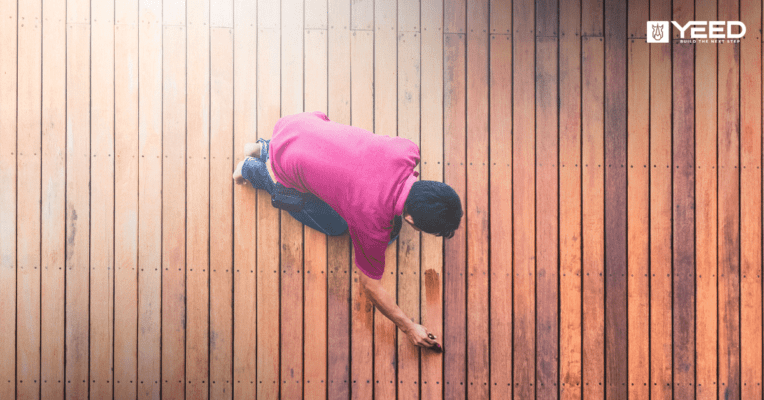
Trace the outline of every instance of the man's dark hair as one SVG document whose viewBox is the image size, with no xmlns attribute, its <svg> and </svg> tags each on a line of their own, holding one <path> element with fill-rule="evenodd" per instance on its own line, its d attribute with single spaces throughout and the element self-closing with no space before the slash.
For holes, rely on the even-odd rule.
<svg viewBox="0 0 764 400">
<path fill-rule="evenodd" d="M 462 206 L 459 196 L 451 187 L 444 183 L 435 181 L 416 181 L 411 188 L 404 207 L 405 212 L 413 218 L 415 226 L 425 232 L 448 238 L 453 237 L 455 230 L 459 227 L 463 214 Z"/>
</svg>

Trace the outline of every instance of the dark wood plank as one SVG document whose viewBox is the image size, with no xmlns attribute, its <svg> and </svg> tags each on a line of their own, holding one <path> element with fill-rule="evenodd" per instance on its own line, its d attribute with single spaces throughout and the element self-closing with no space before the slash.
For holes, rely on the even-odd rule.
<svg viewBox="0 0 764 400">
<path fill-rule="evenodd" d="M 513 306 L 514 326 L 513 357 L 514 399 L 535 398 L 535 359 L 536 355 L 535 328 L 535 282 L 536 278 L 535 227 L 535 89 L 534 3 L 530 1 L 519 1 L 513 4 L 514 45 L 513 69 L 513 132 L 524 132 L 513 136 L 513 203 L 514 271 Z"/>
<path fill-rule="evenodd" d="M 547 398 L 556 396 L 558 378 L 558 341 L 559 337 L 558 316 L 558 265 L 559 259 L 558 222 L 558 108 L 556 99 L 558 95 L 558 77 L 557 66 L 558 40 L 557 36 L 558 22 L 558 4 L 556 0 L 536 1 L 536 104 L 536 147 L 535 151 L 536 163 L 536 205 L 536 344 L 537 348 L 535 385 L 538 397 Z"/>
<path fill-rule="evenodd" d="M 649 0 L 637 0 L 635 1 L 629 2 L 628 9 L 628 38 L 646 38 L 647 34 L 646 28 L 647 22 L 650 18 L 649 14 L 650 8 L 650 4 Z M 684 23 L 684 19 L 680 22 Z"/>
<path fill-rule="evenodd" d="M 694 109 L 693 86 L 694 74 L 692 69 L 694 57 L 694 44 L 674 44 L 673 51 L 673 206 L 673 327 L 673 376 L 675 397 L 690 398 L 694 396 L 695 378 L 695 295 L 695 258 L 694 237 L 695 233 L 694 214 L 694 177 L 695 173 L 694 156 Z"/>
<path fill-rule="evenodd" d="M 303 394 L 303 345 L 304 341 L 303 312 L 303 279 L 304 275 L 303 260 L 303 224 L 293 218 L 287 213 L 282 213 L 281 226 L 281 328 L 281 348 L 280 352 L 281 362 L 281 398 L 301 398 Z M 304 73 L 303 29 L 304 5 L 303 0 L 283 0 L 281 6 L 281 116 L 292 115 L 303 111 L 304 91 L 303 77 Z"/>
<path fill-rule="evenodd" d="M 717 46 L 696 46 L 695 77 L 695 146 L 697 170 L 695 179 L 696 221 L 695 247 L 696 251 L 696 351 L 696 399 L 716 399 L 719 385 L 717 377 L 717 203 L 717 136 L 716 132 L 717 118 Z M 696 19 L 701 20 L 717 20 L 716 0 L 696 0 Z"/>
<path fill-rule="evenodd" d="M 185 392 L 187 398 L 208 399 L 210 383 L 210 345 L 210 268 L 209 248 L 210 238 L 209 210 L 210 200 L 210 140 L 209 132 L 210 96 L 210 31 L 204 24 L 210 21 L 210 0 L 187 2 L 187 33 L 186 126 L 186 219 L 186 328 L 185 361 L 186 367 Z"/>
<path fill-rule="evenodd" d="M 233 194 L 233 250 L 233 269 L 231 265 L 212 270 L 211 301 L 211 319 L 210 336 L 222 339 L 219 346 L 217 340 L 211 340 L 210 346 L 211 368 L 211 398 L 230 398 L 231 380 L 234 399 L 255 399 L 257 388 L 257 332 L 258 326 L 256 297 L 258 272 L 257 264 L 257 192 L 247 185 L 234 187 Z M 224 104 L 233 89 L 234 163 L 243 156 L 244 144 L 257 140 L 257 91 L 250 88 L 256 87 L 257 73 L 257 46 L 259 33 L 255 23 L 257 16 L 256 2 L 235 2 L 233 36 L 225 39 L 233 41 L 233 80 L 237 86 L 221 85 L 211 87 L 214 111 L 215 99 L 222 104 L 218 110 L 223 110 Z M 231 321 L 224 319 L 224 314 L 217 320 L 215 308 L 229 308 L 233 300 L 233 328 L 231 332 Z M 232 299 L 230 294 L 234 269 L 245 273 L 236 272 L 236 282 L 233 286 Z M 220 60 L 221 77 L 226 70 L 224 61 Z M 216 60 L 215 53 L 210 53 L 211 60 Z M 212 291 L 218 281 L 219 291 Z M 220 57 L 230 57 L 229 53 L 222 53 Z"/>
<path fill-rule="evenodd" d="M 139 139 L 139 110 L 138 75 L 134 73 L 138 68 L 138 11 L 137 2 L 115 2 L 115 71 L 115 187 L 115 255 L 114 324 L 122 328 L 114 331 L 114 398 L 122 400 L 135 399 L 137 395 L 138 303 L 135 301 L 138 295 L 138 201 Z"/>
<path fill-rule="evenodd" d="M 6 0 L 0 3 L 0 15 L 5 23 L 0 26 L 0 147 L 0 198 L 5 206 L 0 211 L 0 285 L 14 290 L 3 290 L 0 294 L 0 331 L 0 357 L 8 361 L 0 364 L 0 391 L 15 396 L 16 385 L 16 345 L 15 324 L 17 257 L 16 241 L 17 229 L 16 203 L 17 181 L 17 72 L 17 23 L 18 19 L 17 2 Z"/>
<path fill-rule="evenodd" d="M 42 163 L 41 124 L 41 66 L 42 62 L 41 35 L 41 3 L 21 2 L 18 7 L 17 99 L 17 187 L 16 200 L 20 206 L 16 210 L 17 214 L 16 251 L 17 272 L 15 285 L 16 295 L 16 399 L 37 399 L 40 391 L 40 311 L 41 219 L 41 167 Z"/>
<path fill-rule="evenodd" d="M 560 370 L 559 397 L 565 399 L 580 399 L 582 391 L 582 276 L 581 171 L 581 113 L 582 109 L 581 62 L 581 14 L 580 1 L 562 2 L 560 11 L 559 88 L 559 196 L 561 200 L 559 204 L 560 287 L 559 331 L 560 339 Z"/>
<path fill-rule="evenodd" d="M 644 39 L 630 38 L 628 45 L 628 119 L 628 173 L 627 177 L 628 189 L 628 288 L 629 292 L 628 315 L 628 345 L 628 387 L 630 396 L 638 398 L 649 398 L 650 389 L 650 342 L 649 338 L 650 324 L 645 322 L 650 318 L 649 238 L 650 172 L 650 145 L 649 116 L 650 106 L 649 75 L 650 69 L 649 46 Z"/>
<path fill-rule="evenodd" d="M 82 12 L 89 17 L 89 3 L 69 3 L 67 13 L 69 20 L 67 31 L 67 142 L 66 232 L 67 236 L 66 259 L 66 359 L 65 363 L 66 395 L 73 398 L 88 397 L 88 367 L 89 319 L 88 306 L 89 284 L 89 262 L 90 198 L 88 188 L 90 184 L 90 122 L 89 118 L 90 76 L 90 26 L 86 24 L 72 23 L 72 21 L 84 8 L 88 13 Z"/>
<path fill-rule="evenodd" d="M 353 272 L 351 286 L 352 297 L 351 328 L 351 375 L 352 383 L 350 387 L 351 396 L 355 399 L 369 399 L 373 397 L 374 381 L 374 327 L 374 307 L 357 280 L 362 272 L 356 268 L 352 268 Z M 350 37 L 350 70 L 351 74 L 350 81 L 352 103 L 350 108 L 352 125 L 370 131 L 374 131 L 374 31 L 354 31 Z M 373 9 L 373 3 L 354 4 L 353 8 L 357 13 L 357 8 L 365 6 Z M 355 257 L 351 265 L 355 265 Z"/>
<path fill-rule="evenodd" d="M 66 24 L 65 20 L 66 6 L 64 2 L 45 2 L 41 14 L 45 24 L 42 40 L 42 56 L 45 61 L 42 66 L 42 223 L 41 314 L 41 332 L 40 341 L 42 386 L 39 397 L 46 399 L 64 399 L 65 285 L 64 275 L 65 259 L 65 201 L 66 179 L 65 172 L 66 132 Z M 132 244 L 133 256 L 135 255 L 136 235 L 131 240 L 125 238 L 125 248 Z M 138 195 L 134 186 L 132 192 L 126 199 Z M 115 263 L 120 259 L 115 251 Z M 2 199 L 3 204 L 13 204 Z M 131 360 L 135 366 L 134 352 Z M 120 237 L 115 230 L 115 238 Z M 136 137 L 134 128 L 132 137 Z M 0 270 L 6 270 L 3 264 Z M 127 364 L 130 357 L 125 357 Z"/>
<path fill-rule="evenodd" d="M 671 218 L 672 214 L 671 191 L 671 136 L 662 132 L 671 132 L 671 86 L 671 46 L 650 46 L 650 67 L 650 159 L 651 167 L 650 186 L 650 216 L 651 324 L 651 363 L 652 397 L 659 399 L 670 399 L 672 388 L 672 354 L 667 350 L 671 347 L 672 333 L 672 318 L 671 301 L 672 297 L 671 260 Z M 662 3 L 652 3 L 651 18 L 669 17 L 671 12 L 669 5 Z M 659 352 L 655 349 L 666 349 Z"/>
<path fill-rule="evenodd" d="M 139 194 L 138 303 L 138 399 L 159 398 L 161 389 L 161 273 L 159 269 L 161 265 L 162 199 L 162 177 L 160 173 L 162 166 L 162 25 L 163 21 L 161 5 L 147 0 L 142 0 L 140 3 L 139 48 Z"/>
<path fill-rule="evenodd" d="M 466 271 L 466 229 L 457 229 L 452 238 L 445 241 L 444 276 L 444 330 L 443 334 L 444 362 L 444 398 L 463 398 L 467 395 L 464 385 L 467 376 L 466 365 L 466 279 L 464 275 Z M 445 161 L 444 182 L 450 185 L 463 200 L 466 189 L 464 158 L 466 147 L 465 131 L 466 127 L 466 88 L 465 75 L 466 61 L 465 57 L 466 39 L 464 34 L 446 34 L 444 40 L 444 157 Z"/>
<path fill-rule="evenodd" d="M 485 0 L 467 1 L 467 26 L 470 32 L 467 36 L 467 192 L 462 202 L 465 213 L 461 228 L 467 230 L 467 296 L 468 364 L 467 369 L 469 385 L 467 394 L 470 398 L 485 399 L 489 398 L 489 336 L 489 243 L 489 194 L 488 158 L 489 128 L 488 121 L 489 107 L 489 38 L 487 33 L 489 21 L 489 1 Z"/>
<path fill-rule="evenodd" d="M 91 198 L 91 235 L 90 258 L 91 262 L 90 285 L 90 390 L 90 398 L 112 398 L 112 383 L 113 375 L 114 285 L 114 154 L 114 117 L 115 113 L 114 92 L 114 2 L 95 2 L 91 11 L 91 51 L 100 56 L 91 58 L 90 72 L 92 84 L 90 97 L 91 103 L 91 181 L 98 183 L 90 186 Z M 180 200 L 182 205 L 185 199 Z"/>
<path fill-rule="evenodd" d="M 761 125 L 762 121 L 761 62 L 761 2 L 745 0 L 741 3 L 740 18 L 748 30 L 746 35 L 741 39 L 740 50 L 741 107 L 740 111 L 741 135 L 741 217 L 741 326 L 741 397 L 748 399 L 761 399 L 762 363 L 762 288 L 761 272 L 762 264 L 761 175 Z"/>
<path fill-rule="evenodd" d="M 186 134 L 186 38 L 187 34 L 185 26 L 163 25 L 163 43 L 162 80 L 163 90 L 162 141 L 163 145 L 162 168 L 162 303 L 162 358 L 162 396 L 173 399 L 179 399 L 185 397 L 185 350 L 186 254 L 185 241 L 186 219 Z M 171 18 L 172 14 L 179 13 L 175 6 L 170 14 L 165 6 L 165 22 L 173 22 L 178 18 Z M 194 271 L 190 267 L 188 273 L 201 272 L 198 268 Z"/>
<path fill-rule="evenodd" d="M 584 398 L 603 398 L 605 379 L 605 350 L 604 335 L 605 329 L 604 258 L 604 118 L 604 47 L 602 37 L 582 36 L 582 104 L 585 105 L 582 110 L 582 169 L 583 280 L 582 296 L 583 306 L 583 353 L 582 357 Z"/>
<path fill-rule="evenodd" d="M 421 52 L 421 139 L 420 145 L 421 161 L 421 179 L 439 181 L 443 181 L 443 145 L 444 141 L 443 108 L 444 72 L 443 65 L 443 0 L 423 0 L 421 12 L 422 23 Z M 422 235 L 421 243 L 420 304 L 421 323 L 442 342 L 443 336 L 443 239 L 432 235 Z M 441 399 L 443 395 L 443 354 L 424 350 L 421 354 L 421 370 L 420 375 L 421 397 L 429 399 Z"/>
<path fill-rule="evenodd" d="M 719 397 L 730 398 L 739 398 L 741 389 L 740 352 L 740 171 L 740 81 L 740 43 L 726 43 L 718 47 L 718 84 L 717 123 L 718 163 L 717 174 L 719 180 L 718 193 L 718 266 L 718 333 Z M 718 19 L 723 20 L 739 20 L 739 0 L 718 2 Z"/>
<path fill-rule="evenodd" d="M 606 313 L 605 317 L 606 331 L 606 394 L 608 398 L 623 398 L 627 397 L 627 305 L 627 292 L 626 273 L 627 265 L 626 196 L 627 192 L 626 179 L 627 146 L 626 111 L 626 64 L 627 60 L 625 35 L 627 20 L 625 3 L 617 0 L 608 0 L 605 6 L 605 160 L 607 166 L 605 173 L 605 227 Z"/>
</svg>

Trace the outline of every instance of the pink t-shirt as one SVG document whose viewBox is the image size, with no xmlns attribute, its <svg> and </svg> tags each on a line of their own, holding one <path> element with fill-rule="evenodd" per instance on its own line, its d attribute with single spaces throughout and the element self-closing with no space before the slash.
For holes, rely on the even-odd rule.
<svg viewBox="0 0 764 400">
<path fill-rule="evenodd" d="M 394 217 L 402 214 L 405 202 L 418 174 L 414 169 L 420 158 L 418 145 L 405 138 L 376 135 L 366 130 L 333 122 L 320 112 L 293 115 L 281 118 L 275 126 L 269 150 L 273 173 L 278 181 L 286 187 L 315 194 L 329 205 L 346 220 L 356 254 L 356 266 L 371 278 L 381 279 L 385 266 L 385 250 L 389 241 Z"/>
</svg>

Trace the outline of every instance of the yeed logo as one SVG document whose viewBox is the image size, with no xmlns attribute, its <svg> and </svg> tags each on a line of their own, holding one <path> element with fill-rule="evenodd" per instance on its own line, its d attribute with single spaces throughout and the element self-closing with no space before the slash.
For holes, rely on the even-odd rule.
<svg viewBox="0 0 764 400">
<path fill-rule="evenodd" d="M 741 39 L 746 33 L 746 25 L 740 21 L 689 21 L 685 25 L 681 25 L 675 21 L 670 22 L 680 32 L 680 39 L 691 39 L 695 40 L 714 39 Z M 669 21 L 647 21 L 647 43 L 668 43 L 671 35 L 669 27 Z M 734 27 L 738 27 L 736 33 Z"/>
</svg>

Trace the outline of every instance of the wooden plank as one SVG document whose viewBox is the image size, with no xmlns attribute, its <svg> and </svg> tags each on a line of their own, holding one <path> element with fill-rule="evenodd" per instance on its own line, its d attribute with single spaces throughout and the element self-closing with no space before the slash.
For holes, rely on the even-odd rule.
<svg viewBox="0 0 764 400">
<path fill-rule="evenodd" d="M 239 375 L 236 362 L 253 364 L 254 343 L 251 352 L 241 351 L 241 360 L 233 356 L 239 348 L 234 340 L 254 340 L 255 328 L 242 332 L 241 338 L 237 337 L 239 324 L 254 324 L 254 307 L 242 316 L 252 319 L 234 322 L 239 316 L 239 290 L 253 289 L 246 296 L 253 298 L 254 263 L 246 265 L 235 263 L 231 249 L 238 250 L 234 245 L 235 237 L 234 203 L 231 173 L 234 167 L 233 122 L 235 117 L 233 100 L 234 92 L 233 82 L 235 71 L 233 61 L 234 43 L 233 30 L 229 28 L 212 28 L 210 32 L 210 157 L 210 237 L 217 239 L 210 242 L 210 348 L 210 399 L 238 397 L 242 392 L 254 399 L 254 371 L 249 375 Z M 247 231 L 236 234 L 248 235 Z"/>
<path fill-rule="evenodd" d="M 114 330 L 114 397 L 121 400 L 136 399 L 137 393 L 138 305 L 136 301 L 138 294 L 137 280 L 138 252 L 138 213 L 139 125 L 138 118 L 139 114 L 138 75 L 134 71 L 138 71 L 138 27 L 136 23 L 115 24 L 115 79 L 115 213 L 115 252 L 114 325 L 122 328 Z"/>
<path fill-rule="evenodd" d="M 373 358 L 374 310 L 373 305 L 358 281 L 361 273 L 357 268 L 352 268 L 351 297 L 351 396 L 355 399 L 368 399 L 373 398 L 373 389 L 374 369 Z M 373 54 L 373 31 L 354 31 L 351 36 L 351 45 L 350 49 L 351 57 L 351 119 L 352 125 L 366 130 L 373 131 L 374 106 L 373 87 L 374 77 Z M 351 266 L 356 265 L 353 258 Z"/>
<path fill-rule="evenodd" d="M 328 398 L 335 399 L 349 399 L 351 394 L 348 382 L 350 378 L 350 304 L 351 300 L 350 285 L 348 272 L 353 265 L 351 259 L 350 242 L 347 236 L 328 236 L 328 269 L 329 273 L 328 280 L 328 360 L 329 364 L 328 371 Z M 329 87 L 331 91 L 332 84 L 330 80 Z"/>
<path fill-rule="evenodd" d="M 0 307 L 3 311 L 0 315 L 0 357 L 8 362 L 0 363 L 0 392 L 16 395 L 16 322 L 16 275 L 17 253 L 16 244 L 17 226 L 16 203 L 17 181 L 17 66 L 17 1 L 5 0 L 0 3 L 0 17 L 4 22 L 0 27 L 0 147 L 0 198 L 5 206 L 0 211 L 0 284 L 6 288 L 13 288 L 13 290 L 3 290 L 0 296 Z"/>
<path fill-rule="evenodd" d="M 42 27 L 40 3 L 21 2 L 18 7 L 18 34 L 17 138 L 17 186 L 16 201 L 23 206 L 17 208 L 16 260 L 17 264 L 16 286 L 16 396 L 20 399 L 39 399 L 40 389 L 40 302 L 41 196 L 41 166 L 42 162 L 41 141 L 41 66 L 42 62 L 41 35 Z"/>
<path fill-rule="evenodd" d="M 211 4 L 208 15 L 210 24 L 210 27 L 219 27 L 234 28 L 234 0 L 211 0 Z"/>
<path fill-rule="evenodd" d="M 311 333 L 304 338 L 304 377 L 305 381 L 304 398 L 310 400 L 323 400 L 327 398 L 327 267 L 327 235 L 313 229 L 304 229 L 304 330 Z M 328 85 L 327 78 L 327 31 L 317 30 L 305 30 L 305 64 L 312 66 L 305 70 L 305 92 L 304 97 L 306 110 L 316 110 L 326 113 Z M 306 26 L 308 22 L 308 3 L 306 3 Z"/>
<path fill-rule="evenodd" d="M 209 399 L 210 355 L 210 270 L 209 246 L 210 232 L 210 119 L 210 31 L 204 24 L 210 20 L 210 2 L 206 0 L 194 0 L 187 2 L 187 16 L 188 20 L 186 49 L 187 59 L 186 98 L 186 150 L 185 154 L 186 176 L 186 245 L 186 263 L 185 267 L 186 285 L 186 301 L 185 386 L 186 397 L 193 399 Z M 232 62 L 231 53 L 227 61 Z"/>
<path fill-rule="evenodd" d="M 650 317 L 649 238 L 650 226 L 649 222 L 650 186 L 649 182 L 650 172 L 650 149 L 649 112 L 650 108 L 649 95 L 649 46 L 645 40 L 629 38 L 628 67 L 628 119 L 628 192 L 628 278 L 629 292 L 628 315 L 629 320 L 628 387 L 630 396 L 638 398 L 648 398 L 650 391 L 650 325 L 646 323 Z"/>
<path fill-rule="evenodd" d="M 443 65 L 443 0 L 423 0 L 422 5 L 421 68 L 421 179 L 439 181 L 443 181 L 443 88 L 444 84 Z M 421 323 L 443 343 L 443 238 L 432 235 L 422 235 L 421 244 L 420 305 Z M 421 397 L 428 399 L 442 399 L 443 354 L 426 351 L 421 353 L 420 375 Z"/>
<path fill-rule="evenodd" d="M 536 166 L 536 218 L 536 342 L 537 348 L 535 385 L 538 397 L 548 398 L 557 396 L 559 378 L 558 373 L 558 272 L 559 255 L 558 230 L 558 193 L 559 189 L 558 174 L 558 109 L 556 99 L 558 92 L 558 79 L 557 66 L 558 37 L 536 37 L 536 94 L 535 98 L 536 114 L 536 144 L 535 148 Z"/>
<path fill-rule="evenodd" d="M 741 135 L 741 211 L 741 253 L 740 257 L 742 278 L 741 283 L 741 377 L 742 383 L 741 394 L 743 398 L 761 399 L 762 363 L 762 295 L 761 266 L 762 262 L 761 191 L 761 125 L 762 121 L 761 84 L 761 3 L 746 0 L 741 3 L 740 17 L 749 32 L 741 39 L 740 50 L 741 107 L 740 111 Z"/>
<path fill-rule="evenodd" d="M 582 106 L 580 1 L 563 2 L 560 13 L 559 90 L 560 101 L 559 110 L 560 137 L 559 142 L 559 195 L 562 200 L 559 205 L 560 287 L 560 333 L 560 399 L 580 399 L 582 391 L 582 260 L 581 180 L 582 176 L 581 142 Z M 492 203 L 492 213 L 496 210 Z"/>
<path fill-rule="evenodd" d="M 467 18 L 467 5 L 465 0 L 444 0 L 444 11 L 443 15 L 444 21 L 444 33 L 466 33 Z"/>
<path fill-rule="evenodd" d="M 717 136 L 716 132 L 717 118 L 717 46 L 697 46 L 695 66 L 695 146 L 697 167 L 695 185 L 696 207 L 696 237 L 695 241 L 696 257 L 696 350 L 696 399 L 716 399 L 719 385 L 717 378 L 717 214 Z M 717 20 L 716 0 L 697 0 L 696 5 L 696 18 L 700 20 Z"/>
<path fill-rule="evenodd" d="M 650 324 L 652 397 L 659 399 L 670 399 L 672 388 L 672 353 L 668 350 L 672 345 L 672 316 L 671 301 L 672 297 L 671 260 L 672 255 L 671 244 L 671 219 L 672 215 L 671 184 L 671 136 L 663 133 L 671 131 L 671 85 L 671 46 L 662 46 L 650 45 L 650 161 L 651 165 L 650 186 L 650 271 L 651 303 Z M 651 7 L 651 18 L 670 18 L 671 12 L 670 3 L 652 2 Z"/>
<path fill-rule="evenodd" d="M 420 8 L 421 10 L 420 0 L 399 0 L 397 9 L 398 17 L 398 32 L 421 32 L 421 25 Z"/>
<path fill-rule="evenodd" d="M 421 36 L 418 32 L 400 32 L 398 36 L 398 96 L 398 122 L 397 129 L 399 137 L 403 137 L 419 145 L 420 141 L 421 61 L 420 49 Z M 405 314 L 416 323 L 420 323 L 420 276 L 421 234 L 408 226 L 403 226 L 398 239 L 398 305 Z M 398 334 L 398 353 L 397 374 L 398 383 L 397 394 L 399 399 L 419 399 L 420 349 L 413 345 L 404 334 Z M 418 13 L 414 23 L 418 26 Z M 402 23 L 399 13 L 399 23 Z M 399 25 L 399 29 L 405 28 Z M 428 352 L 422 348 L 422 352 Z"/>
<path fill-rule="evenodd" d="M 66 24 L 65 20 L 66 4 L 61 1 L 43 3 L 42 18 L 45 25 L 42 40 L 42 56 L 45 61 L 42 66 L 42 171 L 41 258 L 41 332 L 40 341 L 42 386 L 39 397 L 46 399 L 64 399 L 64 352 L 65 284 L 64 277 L 65 255 L 65 202 L 66 178 L 65 173 L 66 127 Z M 4 200 L 3 204 L 14 204 Z"/>
<path fill-rule="evenodd" d="M 674 44 L 673 59 L 673 169 L 673 276 L 673 365 L 674 397 L 693 398 L 695 383 L 695 295 L 695 258 L 694 238 L 695 232 L 694 209 L 694 105 L 693 92 L 694 74 L 692 68 L 694 57 L 694 44 Z"/>
<path fill-rule="evenodd" d="M 628 18 L 628 39 L 637 38 L 646 38 L 647 32 L 646 30 L 647 22 L 650 18 L 649 14 L 650 10 L 650 2 L 647 0 L 639 0 L 629 3 L 627 19 Z M 683 19 L 679 22 L 684 23 L 685 19 Z"/>
<path fill-rule="evenodd" d="M 606 305 L 605 309 L 606 371 L 606 394 L 608 398 L 627 398 L 627 370 L 628 364 L 627 347 L 627 255 L 626 196 L 627 190 L 626 177 L 627 147 L 626 92 L 626 42 L 622 36 L 627 24 L 626 3 L 616 0 L 606 0 L 605 25 L 605 162 L 607 166 L 605 177 L 605 230 Z"/>
<path fill-rule="evenodd" d="M 162 207 L 162 326 L 162 396 L 176 399 L 184 397 L 185 357 L 185 324 L 186 312 L 185 308 L 186 262 L 185 234 L 186 230 L 186 120 L 186 39 L 187 33 L 185 27 L 165 24 L 163 28 L 163 89 L 162 100 L 163 108 Z M 174 6 L 172 12 L 165 6 L 165 17 L 179 13 Z M 189 268 L 189 274 L 194 272 Z"/>
<path fill-rule="evenodd" d="M 470 384 L 467 394 L 471 398 L 489 398 L 489 387 L 490 367 L 489 358 L 489 247 L 490 241 L 485 239 L 489 236 L 489 178 L 488 174 L 489 148 L 489 40 L 487 31 L 489 27 L 489 0 L 467 1 L 467 27 L 470 32 L 467 37 L 467 188 L 466 198 L 462 196 L 465 214 L 462 230 L 466 228 L 467 239 L 467 331 L 468 380 Z"/>
<path fill-rule="evenodd" d="M 740 164 L 740 68 L 740 43 L 728 43 L 718 47 L 718 85 L 717 122 L 718 164 L 717 175 L 719 180 L 718 193 L 718 282 L 718 366 L 719 397 L 730 398 L 739 398 L 741 389 L 740 352 Z M 718 19 L 723 20 L 739 20 L 739 1 L 721 1 L 718 6 Z"/>
<path fill-rule="evenodd" d="M 525 133 L 513 136 L 513 219 L 514 260 L 513 315 L 514 319 L 513 362 L 514 399 L 523 399 L 535 397 L 535 358 L 536 354 L 535 339 L 535 258 L 535 125 L 535 65 L 534 2 L 524 1 L 513 4 L 514 47 L 513 66 L 513 131 Z"/>
<path fill-rule="evenodd" d="M 397 126 L 397 42 L 397 23 L 396 4 L 392 2 L 375 2 L 375 24 L 376 30 L 374 38 L 374 132 L 379 135 L 396 136 Z M 398 364 L 396 349 L 396 339 L 398 332 L 396 325 L 379 311 L 375 310 L 374 352 L 374 372 L 375 382 L 374 393 L 376 398 L 395 398 L 397 385 L 396 376 Z M 381 281 L 385 291 L 392 296 L 397 292 L 397 245 L 401 244 L 401 240 L 386 249 L 384 275 Z"/>
<path fill-rule="evenodd" d="M 370 0 L 358 0 L 351 3 L 351 22 L 352 30 L 374 30 L 374 2 Z"/>
<path fill-rule="evenodd" d="M 444 355 L 443 361 L 445 386 L 444 391 L 444 398 L 466 398 L 466 390 L 464 386 L 467 376 L 466 351 L 467 345 L 466 324 L 467 320 L 466 311 L 466 229 L 457 229 L 452 238 L 445 241 L 444 260 L 444 289 L 443 293 L 444 321 L 443 341 Z M 451 186 L 461 198 L 465 199 L 466 187 L 464 156 L 466 149 L 466 39 L 464 34 L 446 34 L 444 40 L 444 159 L 446 164 L 444 168 L 444 182 Z"/>
<path fill-rule="evenodd" d="M 511 34 L 512 22 L 512 0 L 490 0 L 490 32 L 497 34 Z"/>
<path fill-rule="evenodd" d="M 90 257 L 91 263 L 90 286 L 90 338 L 90 377 L 91 383 L 90 398 L 112 398 L 114 318 L 114 196 L 115 184 L 113 151 L 115 147 L 114 128 L 115 103 L 114 78 L 114 2 L 96 2 L 91 11 L 91 50 L 100 56 L 91 58 L 90 72 L 92 83 L 90 96 L 91 100 L 91 181 L 99 183 L 91 186 L 91 213 L 92 217 Z"/>
<path fill-rule="evenodd" d="M 139 45 L 139 167 L 139 219 L 138 279 L 138 399 L 160 398 L 161 362 L 161 270 L 162 194 L 162 158 L 162 12 L 161 5 L 147 0 L 142 0 L 140 4 Z"/>
<path fill-rule="evenodd" d="M 281 223 L 281 336 L 281 398 L 301 398 L 303 391 L 303 240 L 303 224 L 293 218 L 287 213 L 283 213 Z M 283 0 L 281 6 L 282 10 L 281 35 L 281 115 L 285 116 L 302 112 L 304 99 L 303 70 L 304 57 L 303 50 L 303 0 Z"/>
<path fill-rule="evenodd" d="M 66 295 L 66 382 L 65 395 L 69 398 L 77 398 L 86 397 L 88 392 L 88 334 L 89 256 L 90 200 L 89 196 L 90 174 L 90 123 L 89 119 L 90 87 L 90 25 L 79 24 L 68 24 L 67 35 L 67 177 L 66 200 L 67 204 Z M 68 16 L 72 8 L 88 7 L 86 5 L 75 5 L 70 3 Z"/>
<path fill-rule="evenodd" d="M 280 347 L 279 338 L 280 330 L 279 309 L 280 267 L 279 263 L 280 245 L 280 211 L 271 206 L 269 195 L 259 195 L 257 202 L 257 322 L 257 397 L 264 399 L 278 398 L 280 383 Z M 271 139 L 273 128 L 280 117 L 280 66 L 280 5 L 275 2 L 258 3 L 257 90 L 257 131 L 259 137 Z"/>
<path fill-rule="evenodd" d="M 351 276 L 346 272 L 355 270 L 354 263 L 351 259 L 350 242 L 348 236 L 329 237 L 327 242 L 328 250 L 328 275 L 327 279 L 328 305 L 328 399 L 349 399 L 351 395 L 350 385 L 351 379 L 350 335 L 351 325 Z M 351 96 L 351 84 L 350 68 L 351 64 L 350 33 L 347 28 L 350 24 L 350 2 L 345 0 L 332 0 L 327 3 L 328 80 L 328 116 L 330 120 L 344 124 L 351 124 L 350 104 Z"/>
<path fill-rule="evenodd" d="M 327 30 L 328 11 L 327 13 L 328 2 L 325 0 L 307 0 L 305 3 L 305 29 L 316 29 Z"/>
<path fill-rule="evenodd" d="M 603 16 L 604 10 L 604 0 L 582 0 L 581 13 L 581 28 L 582 36 L 602 37 L 604 30 L 604 20 Z"/>
<path fill-rule="evenodd" d="M 256 191 L 244 185 L 234 187 L 233 200 L 234 204 L 233 229 L 234 266 L 245 274 L 237 273 L 236 285 L 231 288 L 231 274 L 221 274 L 226 268 L 218 269 L 218 291 L 211 294 L 212 301 L 220 301 L 214 307 L 230 307 L 233 300 L 233 332 L 229 331 L 230 320 L 220 319 L 217 324 L 211 327 L 211 335 L 216 334 L 225 339 L 218 348 L 216 341 L 210 342 L 217 355 L 217 361 L 211 353 L 212 360 L 217 363 L 211 366 L 211 379 L 213 383 L 211 393 L 212 398 L 228 398 L 231 390 L 222 385 L 230 380 L 235 383 L 232 396 L 237 399 L 251 399 L 256 397 L 257 320 L 256 297 L 257 283 L 256 279 L 257 233 L 256 227 L 257 207 Z M 216 96 L 222 113 L 233 89 L 233 100 L 235 141 L 233 154 L 235 164 L 243 154 L 244 144 L 257 140 L 257 90 L 251 89 L 256 87 L 257 71 L 257 50 L 258 31 L 255 25 L 257 11 L 255 2 L 234 2 L 234 28 L 233 39 L 229 35 L 225 40 L 233 40 L 233 56 L 230 52 L 231 44 L 226 43 L 226 52 L 221 54 L 222 60 L 233 59 L 233 79 L 237 84 L 235 89 L 226 81 L 225 85 L 213 86 L 212 96 Z M 221 76 L 227 76 L 227 62 L 220 61 Z M 233 348 L 224 341 L 233 339 Z M 233 290 L 233 299 L 226 296 Z"/>
<path fill-rule="evenodd" d="M 604 268 L 604 170 L 602 166 L 604 162 L 604 97 L 604 45 L 601 37 L 582 36 L 582 105 L 586 105 L 582 110 L 582 210 L 583 280 L 582 284 L 583 320 L 582 358 L 583 372 L 583 398 L 604 398 L 605 365 L 604 367 L 604 279 L 602 275 Z"/>
</svg>

